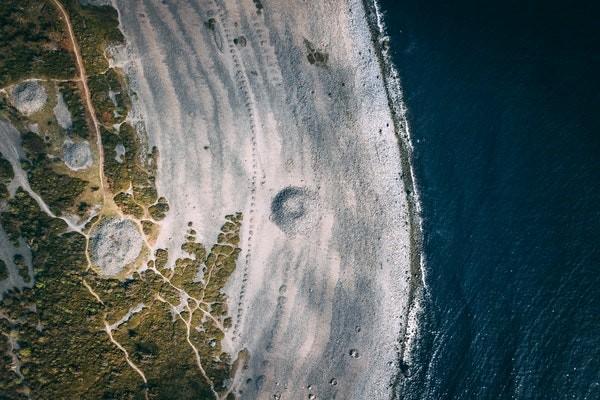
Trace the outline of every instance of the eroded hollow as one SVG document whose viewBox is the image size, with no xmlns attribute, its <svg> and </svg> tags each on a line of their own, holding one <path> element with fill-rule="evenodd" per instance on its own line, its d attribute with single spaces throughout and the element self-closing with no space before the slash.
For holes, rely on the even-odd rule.
<svg viewBox="0 0 600 400">
<path fill-rule="evenodd" d="M 285 233 L 289 235 L 294 235 L 300 233 L 305 233 L 314 228 L 317 221 L 317 204 L 316 195 L 311 191 L 305 188 L 288 186 L 277 193 L 274 197 L 271 204 L 271 220 Z"/>
</svg>

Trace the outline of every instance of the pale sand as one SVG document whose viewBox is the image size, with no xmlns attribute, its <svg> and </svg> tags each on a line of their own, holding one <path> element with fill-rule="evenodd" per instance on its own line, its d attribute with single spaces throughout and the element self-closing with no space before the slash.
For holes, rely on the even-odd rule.
<svg viewBox="0 0 600 400">
<path fill-rule="evenodd" d="M 70 130 L 72 126 L 72 117 L 70 112 L 65 102 L 61 92 L 57 90 L 57 102 L 53 110 L 54 115 L 58 123 L 62 128 L 66 130 Z"/>
<path fill-rule="evenodd" d="M 286 399 L 306 399 L 311 392 L 321 398 L 358 399 L 389 399 L 389 386 L 397 372 L 398 339 L 406 322 L 409 284 L 409 218 L 397 140 L 380 70 L 360 1 L 266 1 L 259 16 L 252 1 L 216 3 L 200 0 L 162 4 L 147 0 L 115 0 L 129 45 L 118 63 L 126 68 L 134 92 L 134 121 L 143 119 L 150 144 L 159 148 L 158 190 L 169 199 L 171 210 L 162 225 L 157 247 L 166 247 L 175 258 L 190 220 L 203 243 L 212 244 L 225 215 L 240 210 L 244 215 L 240 261 L 227 289 L 234 326 L 226 336 L 226 349 L 234 354 L 247 347 L 251 357 L 247 368 L 234 381 L 234 391 L 249 399 L 271 399 L 274 394 Z M 284 204 L 282 216 L 272 204 L 279 192 L 293 186 L 311 194 Z M 316 49 L 328 53 L 326 66 L 311 65 L 307 60 L 306 38 Z M 235 45 L 233 40 L 243 35 L 247 46 Z M 214 18 L 214 31 L 207 27 L 209 18 Z M 354 349 L 361 357 L 350 356 Z M 131 62 L 124 63 L 125 53 Z"/>
</svg>

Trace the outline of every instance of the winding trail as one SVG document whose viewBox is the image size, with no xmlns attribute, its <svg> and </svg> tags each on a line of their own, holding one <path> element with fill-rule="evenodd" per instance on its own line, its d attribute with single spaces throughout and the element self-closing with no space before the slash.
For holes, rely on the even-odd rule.
<svg viewBox="0 0 600 400">
<path fill-rule="evenodd" d="M 52 0 L 62 15 L 66 25 L 75 56 L 77 65 L 78 72 L 82 86 L 86 105 L 89 114 L 92 121 L 97 141 L 98 153 L 99 174 L 100 186 L 102 190 L 103 204 L 106 204 L 106 192 L 104 182 L 105 180 L 103 168 L 104 162 L 104 158 L 101 134 L 98 122 L 91 98 L 90 92 L 87 83 L 87 76 L 79 48 L 72 26 L 69 15 L 63 5 L 57 0 Z"/>
<path fill-rule="evenodd" d="M 107 321 L 104 321 L 105 327 L 105 331 L 108 335 L 109 339 L 117 348 L 123 352 L 126 361 L 133 370 L 140 375 L 145 384 L 147 384 L 147 380 L 143 372 L 136 364 L 131 361 L 128 353 L 126 349 L 117 341 L 113 337 L 111 328 Z M 149 400 L 147 388 L 144 388 L 144 395 L 146 400 Z"/>
</svg>

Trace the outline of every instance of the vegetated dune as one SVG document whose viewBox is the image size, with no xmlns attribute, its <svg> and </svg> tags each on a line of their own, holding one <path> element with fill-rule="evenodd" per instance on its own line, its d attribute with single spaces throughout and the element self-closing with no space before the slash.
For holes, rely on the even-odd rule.
<svg viewBox="0 0 600 400">
<path fill-rule="evenodd" d="M 403 186 L 399 147 L 378 62 L 361 1 L 203 1 L 167 2 L 115 0 L 128 44 L 127 60 L 122 59 L 135 94 L 134 113 L 144 122 L 150 145 L 156 145 L 160 153 L 157 184 L 160 193 L 166 196 L 171 206 L 156 246 L 169 248 L 171 258 L 177 256 L 188 221 L 192 221 L 202 241 L 210 242 L 218 233 L 219 221 L 227 214 L 240 210 L 244 215 L 240 262 L 228 287 L 229 309 L 234 321 L 224 345 L 234 358 L 238 351 L 248 349 L 250 357 L 245 370 L 239 371 L 232 385 L 242 398 L 270 398 L 304 399 L 312 394 L 319 398 L 374 399 L 390 398 L 389 385 L 398 371 L 397 354 L 408 302 L 409 228 L 406 194 Z"/>
</svg>

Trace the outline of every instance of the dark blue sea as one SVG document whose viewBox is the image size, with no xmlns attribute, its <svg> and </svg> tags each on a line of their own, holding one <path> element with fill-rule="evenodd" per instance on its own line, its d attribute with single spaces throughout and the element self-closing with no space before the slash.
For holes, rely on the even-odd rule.
<svg viewBox="0 0 600 400">
<path fill-rule="evenodd" d="M 600 399 L 600 41 L 600 2 L 385 0 L 381 2 L 391 40 L 393 59 L 401 78 L 415 150 L 413 162 L 422 202 L 427 286 L 420 333 L 408 374 L 396 393 L 400 399 Z"/>
</svg>

